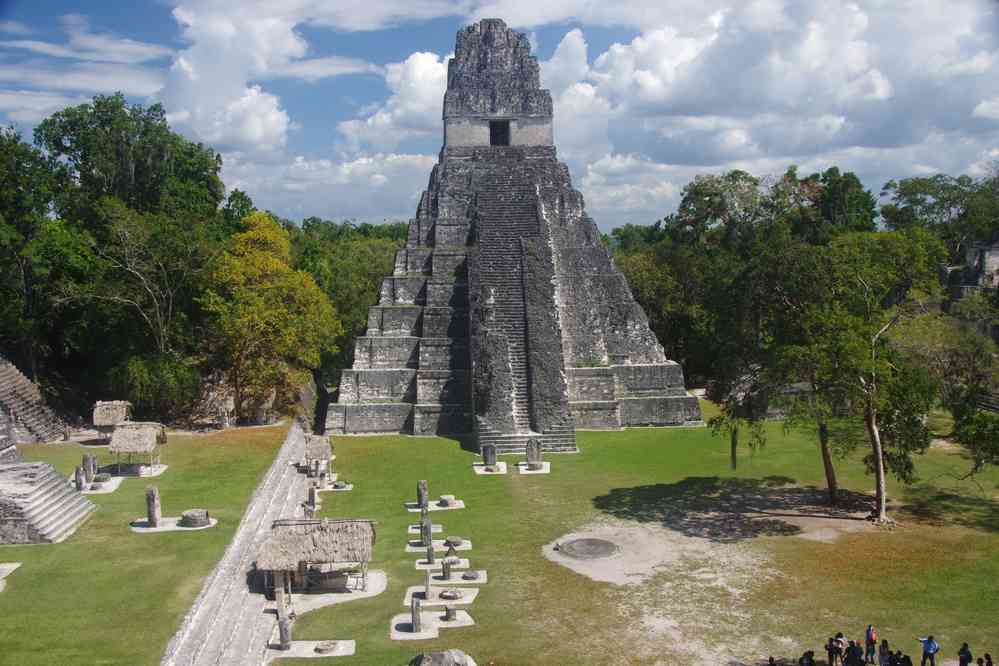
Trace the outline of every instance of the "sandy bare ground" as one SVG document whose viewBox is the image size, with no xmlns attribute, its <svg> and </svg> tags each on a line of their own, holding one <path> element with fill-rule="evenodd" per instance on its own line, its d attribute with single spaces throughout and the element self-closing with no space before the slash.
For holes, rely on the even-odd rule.
<svg viewBox="0 0 999 666">
<path fill-rule="evenodd" d="M 613 622 L 625 631 L 642 664 L 756 664 L 764 654 L 799 654 L 802 649 L 792 638 L 775 635 L 759 636 L 759 609 L 750 607 L 748 599 L 758 588 L 781 576 L 765 552 L 753 543 L 756 537 L 777 536 L 834 542 L 840 535 L 873 528 L 864 518 L 868 508 L 862 497 L 848 497 L 840 509 L 825 508 L 823 495 L 815 489 L 801 489 L 777 481 L 763 487 L 725 486 L 718 492 L 687 492 L 688 488 L 651 487 L 640 490 L 638 495 L 611 497 L 605 502 L 611 516 L 586 525 L 542 547 L 545 557 L 589 578 L 617 586 L 612 592 L 621 617 Z M 573 560 L 556 549 L 556 545 L 578 538 L 601 538 L 620 546 L 617 554 L 597 560 Z"/>
</svg>

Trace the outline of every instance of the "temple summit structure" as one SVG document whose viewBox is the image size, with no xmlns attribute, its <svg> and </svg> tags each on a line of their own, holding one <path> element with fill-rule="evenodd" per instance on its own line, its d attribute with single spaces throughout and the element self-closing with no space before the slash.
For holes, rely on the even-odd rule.
<svg viewBox="0 0 999 666">
<path fill-rule="evenodd" d="M 681 366 L 667 358 L 584 208 L 582 195 L 571 186 L 568 168 L 557 160 L 553 137 L 551 92 L 540 87 L 540 70 L 526 36 L 509 29 L 502 20 L 487 19 L 458 31 L 454 58 L 450 60 L 443 106 L 444 144 L 409 228 L 408 243 L 396 255 L 394 272 L 382 282 L 379 303 L 370 309 L 366 335 L 357 339 L 353 368 L 343 371 L 337 401 L 328 408 L 326 426 L 329 433 L 473 434 L 478 445 L 495 444 L 499 453 L 522 452 L 529 439 L 538 439 L 545 451 L 575 451 L 575 428 L 617 428 L 635 425 L 675 425 L 702 420 L 697 400 L 686 392 Z"/>
</svg>

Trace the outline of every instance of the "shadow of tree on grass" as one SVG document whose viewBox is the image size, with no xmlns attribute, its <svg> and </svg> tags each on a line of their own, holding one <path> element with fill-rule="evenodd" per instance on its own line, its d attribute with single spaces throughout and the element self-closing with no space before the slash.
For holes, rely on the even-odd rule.
<svg viewBox="0 0 999 666">
<path fill-rule="evenodd" d="M 904 494 L 904 502 L 900 509 L 900 513 L 911 516 L 920 521 L 935 525 L 955 525 L 975 529 L 999 532 L 999 501 L 986 497 L 969 494 L 959 494 L 927 483 L 907 488 Z"/>
<path fill-rule="evenodd" d="M 595 508 L 617 518 L 658 524 L 689 536 L 703 538 L 722 543 L 731 543 L 762 536 L 786 536 L 798 534 L 803 530 L 791 520 L 805 518 L 864 520 L 857 515 L 871 509 L 871 496 L 841 489 L 839 503 L 836 507 L 828 506 L 826 489 L 794 486 L 795 479 L 782 476 L 769 476 L 759 479 L 704 477 L 689 477 L 675 483 L 613 489 L 607 494 L 593 498 Z"/>
</svg>

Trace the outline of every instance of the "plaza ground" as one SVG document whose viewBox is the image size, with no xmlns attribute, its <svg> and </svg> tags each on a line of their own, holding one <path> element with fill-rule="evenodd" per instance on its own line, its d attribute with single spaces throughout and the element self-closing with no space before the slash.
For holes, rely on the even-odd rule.
<svg viewBox="0 0 999 666">
<path fill-rule="evenodd" d="M 867 622 L 877 623 L 883 637 L 914 653 L 916 636 L 934 633 L 950 657 L 965 639 L 978 652 L 999 650 L 999 472 L 992 470 L 971 481 L 958 481 L 969 465 L 955 447 L 939 444 L 916 460 L 920 481 L 911 487 L 888 485 L 898 529 L 880 530 L 859 519 L 872 481 L 864 472 L 861 452 L 837 464 L 846 506 L 833 513 L 824 508 L 822 465 L 812 436 L 771 423 L 765 448 L 741 451 L 738 471 L 730 471 L 727 438 L 713 436 L 707 428 L 648 429 L 578 433 L 581 454 L 550 456 L 554 470 L 547 476 L 476 476 L 470 467 L 475 455 L 454 440 L 439 438 L 335 437 L 337 472 L 356 487 L 350 493 L 325 493 L 321 516 L 373 518 L 379 531 L 371 567 L 388 572 L 388 590 L 379 596 L 304 614 L 295 622 L 294 639 L 356 639 L 357 655 L 318 663 L 401 665 L 420 650 L 455 647 L 470 653 L 481 664 L 627 664 L 756 663 L 756 658 L 797 656 L 806 648 L 817 649 L 837 629 L 859 639 Z M 172 437 L 163 455 L 172 468 L 159 480 L 166 516 L 194 506 L 205 506 L 221 519 L 219 528 L 198 534 L 132 536 L 124 523 L 142 513 L 145 481 L 129 480 L 113 495 L 91 496 L 101 509 L 63 545 L 0 548 L 0 561 L 24 561 L 0 597 L 6 621 L 0 628 L 0 642 L 10 663 L 50 663 L 63 659 L 84 663 L 158 664 L 159 655 L 232 532 L 253 488 L 279 445 L 283 430 L 259 428 L 203 437 Z M 405 588 L 423 582 L 404 546 L 413 516 L 402 509 L 421 477 L 429 480 L 431 496 L 453 493 L 468 504 L 465 510 L 431 513 L 446 533 L 472 539 L 471 567 L 488 570 L 489 580 L 469 610 L 477 625 L 443 632 L 438 640 L 394 643 L 388 639 L 390 617 L 401 612 Z M 617 532 L 653 553 L 624 585 L 596 581 L 541 556 L 543 546 L 580 529 Z M 26 459 L 48 459 L 66 473 L 79 461 L 79 445 L 25 448 Z"/>
</svg>

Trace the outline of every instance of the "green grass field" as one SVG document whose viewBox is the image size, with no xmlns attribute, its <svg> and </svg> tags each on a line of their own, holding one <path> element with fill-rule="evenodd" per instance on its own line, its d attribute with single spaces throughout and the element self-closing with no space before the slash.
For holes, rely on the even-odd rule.
<svg viewBox="0 0 999 666">
<path fill-rule="evenodd" d="M 0 562 L 21 561 L 23 565 L 7 579 L 7 588 L 0 595 L 0 663 L 15 665 L 71 663 L 136 665 L 158 663 L 162 652 L 200 588 L 202 581 L 219 559 L 236 528 L 251 494 L 283 441 L 286 426 L 236 430 L 207 436 L 170 436 L 163 450 L 163 460 L 170 468 L 158 479 L 127 479 L 113 494 L 88 496 L 99 508 L 73 535 L 58 545 L 0 546 Z M 164 515 L 178 515 L 187 508 L 205 507 L 220 521 L 217 528 L 194 533 L 134 534 L 127 523 L 145 514 L 145 489 L 150 483 L 160 487 Z M 86 451 L 97 452 L 103 462 L 112 462 L 106 450 L 69 444 L 20 447 L 25 460 L 45 460 L 69 475 Z"/>
<path fill-rule="evenodd" d="M 831 632 L 841 629 L 858 638 L 867 622 L 878 623 L 883 636 L 912 651 L 915 637 L 931 630 L 951 655 L 965 639 L 979 652 L 999 650 L 999 472 L 991 469 L 972 482 L 955 480 L 968 466 L 958 451 L 938 446 L 916 461 L 921 481 L 909 488 L 889 484 L 897 530 L 867 529 L 826 542 L 808 540 L 758 522 L 714 516 L 711 506 L 733 507 L 747 497 L 766 496 L 776 501 L 772 520 L 779 523 L 781 497 L 824 482 L 817 447 L 807 433 L 786 434 L 773 422 L 765 448 L 742 452 L 737 473 L 729 470 L 728 440 L 700 427 L 578 433 L 581 455 L 554 455 L 551 476 L 476 476 L 470 468 L 474 456 L 451 439 L 391 437 L 336 438 L 337 472 L 356 485 L 351 493 L 325 493 L 322 516 L 373 518 L 379 527 L 372 568 L 388 572 L 389 588 L 379 596 L 304 614 L 294 623 L 294 639 L 356 639 L 358 655 L 319 663 L 401 665 L 421 650 L 458 647 L 482 664 L 677 664 L 675 643 L 693 635 L 702 643 L 737 644 L 747 635 L 762 637 L 774 657 L 798 656 L 806 646 L 817 650 Z M 144 482 L 127 482 L 117 494 L 97 497 L 103 508 L 65 544 L 0 549 L 0 561 L 24 561 L 0 597 L 0 608 L 8 620 L 0 626 L 0 643 L 15 663 L 155 663 L 202 579 L 219 556 L 249 494 L 277 445 L 280 432 L 261 430 L 170 443 L 170 469 L 160 482 L 166 514 L 204 504 L 222 518 L 222 528 L 199 534 L 132 536 L 123 523 L 142 512 Z M 404 590 L 423 581 L 412 565 L 417 555 L 405 553 L 406 526 L 415 517 L 402 509 L 421 477 L 429 480 L 431 496 L 452 492 L 467 502 L 467 509 L 431 514 L 446 532 L 472 539 L 471 566 L 489 570 L 489 580 L 469 610 L 477 626 L 446 631 L 435 641 L 393 642 L 388 639 L 390 617 L 403 611 Z M 599 584 L 543 558 L 540 546 L 598 518 L 665 526 L 685 536 L 713 535 L 705 557 L 736 555 L 760 568 L 732 590 L 701 584 L 703 571 L 688 565 L 664 569 L 645 587 Z M 858 456 L 838 462 L 841 485 L 855 497 L 872 488 Z M 49 459 L 66 472 L 77 462 L 77 446 L 27 449 L 25 456 Z M 681 621 L 667 631 L 647 631 L 640 618 L 656 610 Z"/>
</svg>

